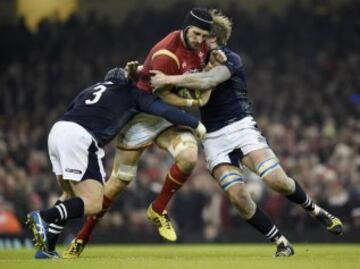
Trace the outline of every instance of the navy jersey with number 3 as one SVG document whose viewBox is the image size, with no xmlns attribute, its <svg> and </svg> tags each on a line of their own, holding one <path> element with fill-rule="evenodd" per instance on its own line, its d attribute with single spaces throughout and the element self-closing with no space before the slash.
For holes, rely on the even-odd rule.
<svg viewBox="0 0 360 269">
<path fill-rule="evenodd" d="M 200 122 L 193 117 L 176 108 L 164 103 L 154 95 L 139 90 L 127 81 L 118 82 L 107 81 L 93 85 L 84 90 L 72 101 L 67 110 L 59 120 L 75 122 L 87 129 L 94 137 L 101 147 L 111 141 L 132 116 L 141 111 L 151 113 L 163 117 L 176 124 L 186 125 L 195 129 Z"/>
</svg>

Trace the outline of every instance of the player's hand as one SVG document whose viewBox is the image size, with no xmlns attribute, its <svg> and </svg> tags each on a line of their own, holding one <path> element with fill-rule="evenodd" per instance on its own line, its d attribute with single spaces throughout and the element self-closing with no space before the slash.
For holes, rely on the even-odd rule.
<svg viewBox="0 0 360 269">
<path fill-rule="evenodd" d="M 150 81 L 151 85 L 154 89 L 163 87 L 169 84 L 168 80 L 168 76 L 161 72 L 162 71 L 154 70 L 150 70 L 151 78 L 150 76 Z"/>
<path fill-rule="evenodd" d="M 215 66 L 224 64 L 227 60 L 227 58 L 225 54 L 222 50 L 218 49 L 214 50 L 213 49 L 210 53 L 209 64 L 213 67 Z"/>
<path fill-rule="evenodd" d="M 223 51 L 219 49 L 216 49 L 211 51 L 208 63 L 207 64 L 203 70 L 206 71 L 208 71 L 215 67 L 223 64 L 227 61 L 227 57 Z"/>
<path fill-rule="evenodd" d="M 128 77 L 133 80 L 136 81 L 137 79 L 137 71 L 139 66 L 139 62 L 137 61 L 129 61 L 131 62 L 127 62 L 125 67 L 125 71 L 128 73 Z"/>
<path fill-rule="evenodd" d="M 210 54 L 210 62 L 214 65 L 219 64 L 223 64 L 227 61 L 227 57 L 223 51 L 219 49 L 215 49 L 217 50 L 212 50 Z"/>
<path fill-rule="evenodd" d="M 200 140 L 204 140 L 206 136 L 206 128 L 200 121 L 199 124 L 197 128 L 195 130 L 195 134 Z"/>
</svg>

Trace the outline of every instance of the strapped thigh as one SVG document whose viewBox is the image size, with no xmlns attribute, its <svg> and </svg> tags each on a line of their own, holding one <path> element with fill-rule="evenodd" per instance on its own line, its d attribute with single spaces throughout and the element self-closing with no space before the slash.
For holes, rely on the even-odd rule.
<svg viewBox="0 0 360 269">
<path fill-rule="evenodd" d="M 256 167 L 256 171 L 260 178 L 264 178 L 266 175 L 272 171 L 281 167 L 279 161 L 276 157 L 272 157 L 259 163 Z"/>
<path fill-rule="evenodd" d="M 219 183 L 221 187 L 224 191 L 226 191 L 232 186 L 236 184 L 243 183 L 244 183 L 244 180 L 242 175 L 239 170 L 231 169 L 229 170 L 228 170 L 222 174 L 219 180 Z"/>
</svg>

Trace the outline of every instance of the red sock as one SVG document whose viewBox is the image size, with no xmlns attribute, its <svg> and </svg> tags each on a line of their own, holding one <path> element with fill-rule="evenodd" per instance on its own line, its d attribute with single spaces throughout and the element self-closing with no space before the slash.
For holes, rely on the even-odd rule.
<svg viewBox="0 0 360 269">
<path fill-rule="evenodd" d="M 104 195 L 103 200 L 102 211 L 95 215 L 89 216 L 87 218 L 81 229 L 78 233 L 76 237 L 76 239 L 80 239 L 87 243 L 93 230 L 100 219 L 108 210 L 114 201 Z"/>
<path fill-rule="evenodd" d="M 182 186 L 189 176 L 189 175 L 183 173 L 180 169 L 176 164 L 173 164 L 169 172 L 166 177 L 163 187 L 161 191 L 155 200 L 152 204 L 152 207 L 154 211 L 160 214 L 163 212 L 167 205 L 170 200 L 177 190 Z"/>
</svg>

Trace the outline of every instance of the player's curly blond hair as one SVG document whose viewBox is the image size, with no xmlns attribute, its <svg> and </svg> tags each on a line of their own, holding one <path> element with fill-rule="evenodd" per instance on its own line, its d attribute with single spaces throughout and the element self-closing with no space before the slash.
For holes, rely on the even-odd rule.
<svg viewBox="0 0 360 269">
<path fill-rule="evenodd" d="M 216 9 L 212 9 L 210 12 L 213 19 L 213 24 L 212 26 L 211 35 L 216 37 L 219 45 L 226 45 L 226 44 L 229 39 L 231 35 L 232 29 L 232 24 L 231 19 L 223 15 L 221 11 Z"/>
</svg>

